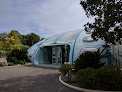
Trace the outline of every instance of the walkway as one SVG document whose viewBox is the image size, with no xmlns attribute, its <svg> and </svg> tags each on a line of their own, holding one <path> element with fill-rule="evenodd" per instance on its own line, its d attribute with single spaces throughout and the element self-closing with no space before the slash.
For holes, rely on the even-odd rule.
<svg viewBox="0 0 122 92">
<path fill-rule="evenodd" d="M 47 68 L 38 66 L 27 65 L 23 66 L 14 66 L 4 67 L 0 67 L 0 92 L 79 92 L 72 89 L 68 88 L 63 85 L 58 81 L 58 77 L 60 74 L 59 70 L 54 68 Z"/>
</svg>

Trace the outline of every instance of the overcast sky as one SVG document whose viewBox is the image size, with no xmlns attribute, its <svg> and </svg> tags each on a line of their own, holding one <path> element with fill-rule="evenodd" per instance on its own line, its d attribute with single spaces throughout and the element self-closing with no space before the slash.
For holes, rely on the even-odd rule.
<svg viewBox="0 0 122 92">
<path fill-rule="evenodd" d="M 80 0 L 0 0 L 0 33 L 5 32 L 9 32 L 12 30 L 16 30 L 20 32 L 20 33 L 24 35 L 32 32 L 37 34 L 41 37 L 45 37 L 47 38 L 53 35 L 58 34 L 64 32 L 76 30 L 85 28 L 82 26 L 89 21 L 89 22 L 93 22 L 93 17 L 92 19 L 88 19 L 86 16 L 84 11 L 79 3 L 80 3 Z"/>
</svg>

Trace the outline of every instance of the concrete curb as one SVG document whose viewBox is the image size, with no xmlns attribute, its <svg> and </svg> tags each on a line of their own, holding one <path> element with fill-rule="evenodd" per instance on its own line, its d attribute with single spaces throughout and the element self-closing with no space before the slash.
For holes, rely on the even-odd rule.
<svg viewBox="0 0 122 92">
<path fill-rule="evenodd" d="M 65 82 L 61 80 L 62 74 L 59 76 L 59 81 L 64 85 L 70 88 L 74 89 L 78 91 L 89 92 L 122 92 L 122 91 L 106 91 L 94 90 L 86 89 L 74 86 L 71 85 L 66 83 Z"/>
</svg>

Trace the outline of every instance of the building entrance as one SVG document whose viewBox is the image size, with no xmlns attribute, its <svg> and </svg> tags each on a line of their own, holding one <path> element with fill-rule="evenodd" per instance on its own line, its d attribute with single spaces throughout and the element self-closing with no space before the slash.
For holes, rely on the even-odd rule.
<svg viewBox="0 0 122 92">
<path fill-rule="evenodd" d="M 60 46 L 53 46 L 52 49 L 52 64 L 56 64 L 61 65 L 62 63 L 62 47 Z"/>
</svg>

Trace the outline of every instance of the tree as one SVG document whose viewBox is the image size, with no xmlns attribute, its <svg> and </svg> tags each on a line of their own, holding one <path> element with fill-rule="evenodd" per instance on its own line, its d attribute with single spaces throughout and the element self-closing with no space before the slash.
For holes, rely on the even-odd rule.
<svg viewBox="0 0 122 92">
<path fill-rule="evenodd" d="M 27 35 L 26 38 L 27 43 L 25 44 L 31 46 L 39 41 L 40 41 L 40 37 L 37 35 L 33 33 L 31 33 Z"/>
<path fill-rule="evenodd" d="M 122 17 L 121 10 L 122 12 L 121 5 L 121 0 L 84 0 L 80 2 L 81 5 L 85 11 L 88 18 L 92 17 L 96 17 L 94 23 L 89 23 L 88 21 L 88 23 L 83 26 L 85 26 L 85 30 L 88 31 L 89 28 L 94 28 L 94 33 L 93 31 L 92 36 L 94 40 L 98 40 L 100 38 L 104 40 L 108 43 L 116 44 L 119 40 L 121 44 L 120 38 L 121 40 L 122 36 L 122 32 L 121 30 L 122 26 L 121 21 L 122 23 Z M 113 30 L 110 30 L 111 29 Z"/>
<path fill-rule="evenodd" d="M 28 41 L 27 43 L 27 35 L 21 35 L 20 38 L 20 40 L 23 45 L 27 45 Z"/>
<path fill-rule="evenodd" d="M 4 44 L 3 49 L 6 50 L 10 50 L 12 44 L 8 41 L 4 41 Z"/>
<path fill-rule="evenodd" d="M 12 38 L 16 40 L 10 40 L 10 43 L 13 45 L 20 45 L 21 43 L 19 38 L 17 34 L 16 35 L 17 31 L 13 30 L 9 33 L 8 38 L 11 39 Z"/>
<path fill-rule="evenodd" d="M 0 50 L 4 50 L 3 49 L 4 44 L 3 41 L 0 41 Z"/>
<path fill-rule="evenodd" d="M 33 33 L 26 35 L 21 35 L 20 38 L 21 42 L 23 45 L 27 45 L 31 46 L 35 43 L 39 41 L 40 41 L 40 37 L 37 35 Z M 42 40 L 46 38 L 41 38 L 41 40 Z M 32 43 L 33 43 L 33 44 L 32 45 Z"/>
<path fill-rule="evenodd" d="M 42 40 L 46 39 L 44 38 L 44 37 L 40 39 Z"/>
<path fill-rule="evenodd" d="M 0 33 L 0 50 L 6 49 L 6 45 L 4 44 L 7 42 L 5 42 L 8 35 L 5 31 L 4 33 Z M 7 45 L 8 45 L 8 44 L 7 43 Z"/>
<path fill-rule="evenodd" d="M 4 33 L 0 33 L 0 41 L 4 41 L 4 38 L 7 38 L 8 35 L 5 31 Z"/>
<path fill-rule="evenodd" d="M 21 35 L 18 31 L 14 30 L 17 36 L 20 37 Z"/>
</svg>

